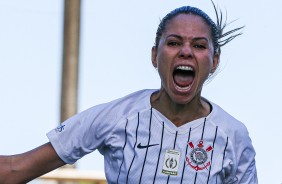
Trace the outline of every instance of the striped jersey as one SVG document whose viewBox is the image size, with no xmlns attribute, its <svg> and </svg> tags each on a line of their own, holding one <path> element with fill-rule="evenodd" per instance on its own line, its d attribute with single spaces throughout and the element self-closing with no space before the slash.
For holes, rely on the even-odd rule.
<svg viewBox="0 0 282 184">
<path fill-rule="evenodd" d="M 248 134 L 246 127 L 240 122 L 227 113 L 217 105 L 211 102 L 212 110 L 208 117 L 201 118 L 177 127 L 168 119 L 155 109 L 151 107 L 150 100 L 151 94 L 157 90 L 142 90 L 113 101 L 108 103 L 97 105 L 74 116 L 64 122 L 58 127 L 50 131 L 47 135 L 51 143 L 59 156 L 65 163 L 72 164 L 85 155 L 97 149 L 104 156 L 105 168 L 105 172 L 108 183 L 113 184 L 135 184 L 139 183 L 146 184 L 157 183 L 155 184 L 174 183 L 198 184 L 207 183 L 213 184 L 228 183 L 244 183 L 257 184 L 257 179 L 255 161 L 255 152 Z"/>
</svg>

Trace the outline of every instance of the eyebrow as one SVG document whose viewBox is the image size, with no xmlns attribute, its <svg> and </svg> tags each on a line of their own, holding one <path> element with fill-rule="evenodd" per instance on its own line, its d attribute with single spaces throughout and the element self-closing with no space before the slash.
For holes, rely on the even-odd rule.
<svg viewBox="0 0 282 184">
<path fill-rule="evenodd" d="M 170 37 L 175 37 L 182 40 L 184 38 L 182 36 L 174 34 L 171 34 L 167 36 L 166 39 Z"/>
<path fill-rule="evenodd" d="M 202 40 L 202 39 L 207 41 L 208 43 L 209 41 L 210 40 L 205 37 L 195 37 L 191 39 L 193 40 L 191 41 L 195 41 Z M 179 35 L 175 34 L 171 34 L 167 36 L 166 39 L 170 37 L 175 37 L 181 40 L 183 40 L 183 37 Z"/>
</svg>

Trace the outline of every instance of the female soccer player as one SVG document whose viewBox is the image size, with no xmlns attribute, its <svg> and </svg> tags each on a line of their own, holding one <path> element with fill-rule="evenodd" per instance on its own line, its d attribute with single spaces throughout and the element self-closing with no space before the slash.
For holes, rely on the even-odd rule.
<svg viewBox="0 0 282 184">
<path fill-rule="evenodd" d="M 240 34 L 235 32 L 242 28 L 235 29 L 225 33 L 223 30 L 225 26 L 218 15 L 218 20 L 215 24 L 206 13 L 195 7 L 185 6 L 174 10 L 163 18 L 157 29 L 155 44 L 152 49 L 152 64 L 158 71 L 161 81 L 160 89 L 142 90 L 113 101 L 93 107 L 68 119 L 58 127 L 48 133 L 50 142 L 29 152 L 18 155 L 0 157 L 0 183 L 24 183 L 67 163 L 72 164 L 85 155 L 97 149 L 105 157 L 105 172 L 108 183 L 118 183 L 122 184 L 129 183 L 212 183 L 244 183 L 257 184 L 257 179 L 255 161 L 255 152 L 245 126 L 214 103 L 201 96 L 203 85 L 216 71 L 220 60 L 221 47 Z"/>
</svg>

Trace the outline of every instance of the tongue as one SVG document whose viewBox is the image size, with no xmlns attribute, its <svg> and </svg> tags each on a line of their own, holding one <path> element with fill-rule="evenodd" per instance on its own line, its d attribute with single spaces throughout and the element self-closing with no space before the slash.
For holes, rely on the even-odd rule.
<svg viewBox="0 0 282 184">
<path fill-rule="evenodd" d="M 183 87 L 189 86 L 192 82 L 193 80 L 193 76 L 189 75 L 187 75 L 175 74 L 174 76 L 174 80 L 177 85 Z"/>
</svg>

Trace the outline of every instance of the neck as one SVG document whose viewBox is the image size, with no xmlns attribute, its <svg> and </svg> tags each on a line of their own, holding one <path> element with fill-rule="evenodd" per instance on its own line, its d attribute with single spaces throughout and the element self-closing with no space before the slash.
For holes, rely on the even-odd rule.
<svg viewBox="0 0 282 184">
<path fill-rule="evenodd" d="M 189 103 L 183 104 L 178 104 L 173 101 L 164 90 L 160 90 L 160 91 L 156 93 L 151 96 L 151 103 L 152 107 L 156 109 L 160 112 L 167 118 L 176 126 L 178 127 L 192 121 L 206 116 L 210 113 L 211 109 L 210 104 L 200 96 L 200 94 L 196 95 Z"/>
</svg>

